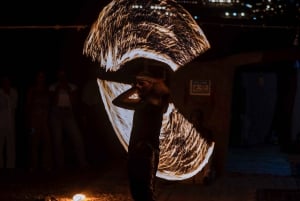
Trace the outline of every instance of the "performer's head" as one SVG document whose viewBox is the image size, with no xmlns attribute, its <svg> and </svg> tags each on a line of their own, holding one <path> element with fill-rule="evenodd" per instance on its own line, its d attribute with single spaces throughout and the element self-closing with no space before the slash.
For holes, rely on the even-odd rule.
<svg viewBox="0 0 300 201">
<path fill-rule="evenodd" d="M 159 98 L 159 99 L 169 95 L 169 89 L 165 83 L 163 78 L 159 77 L 157 77 L 153 74 L 147 71 L 141 71 L 136 77 L 136 86 L 138 90 L 139 96 L 142 98 Z"/>
<path fill-rule="evenodd" d="M 150 95 L 151 91 L 152 91 L 153 85 L 156 81 L 156 79 L 148 72 L 140 72 L 136 77 L 136 83 L 135 85 L 138 91 L 139 95 L 141 98 L 145 98 Z"/>
</svg>

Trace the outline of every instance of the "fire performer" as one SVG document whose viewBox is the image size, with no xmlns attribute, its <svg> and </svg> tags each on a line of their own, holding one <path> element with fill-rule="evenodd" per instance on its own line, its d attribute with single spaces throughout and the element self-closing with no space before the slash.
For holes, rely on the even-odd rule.
<svg viewBox="0 0 300 201">
<path fill-rule="evenodd" d="M 102 9 L 93 25 L 85 42 L 83 53 L 88 56 L 94 61 L 99 62 L 100 67 L 107 72 L 112 73 L 119 71 L 122 73 L 126 72 L 125 64 L 139 58 L 148 59 L 160 62 L 168 66 L 170 73 L 182 68 L 211 47 L 205 35 L 191 14 L 180 5 L 173 0 L 112 0 L 109 4 Z M 214 143 L 209 143 L 202 134 L 198 132 L 191 122 L 178 110 L 178 106 L 174 103 L 170 102 L 166 111 L 163 115 L 163 120 L 159 137 L 160 149 L 159 165 L 156 175 L 159 178 L 170 180 L 182 180 L 190 178 L 201 172 L 208 162 L 214 150 Z M 136 128 L 132 130 L 134 110 L 129 110 L 113 105 L 113 99 L 131 87 L 128 83 L 129 80 L 123 80 L 119 78 L 115 80 L 111 80 L 99 78 L 97 80 L 101 97 L 109 119 L 118 138 L 127 152 L 131 136 L 131 132 L 135 133 Z M 138 69 L 144 66 L 139 64 Z"/>
<path fill-rule="evenodd" d="M 133 122 L 128 149 L 128 172 L 131 195 L 135 201 L 155 201 L 155 192 L 154 194 L 156 173 L 158 167 L 160 150 L 159 149 L 159 137 L 162 124 L 163 114 L 167 109 L 169 102 L 169 90 L 163 78 L 156 78 L 153 74 L 146 72 L 141 72 L 136 77 L 136 82 L 132 88 L 126 91 L 114 99 L 113 102 L 116 106 L 134 110 Z M 139 98 L 133 98 L 136 93 Z"/>
</svg>

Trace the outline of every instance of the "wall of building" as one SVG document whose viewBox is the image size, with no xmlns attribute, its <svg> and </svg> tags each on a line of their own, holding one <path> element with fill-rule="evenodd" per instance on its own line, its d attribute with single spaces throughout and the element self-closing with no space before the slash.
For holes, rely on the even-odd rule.
<svg viewBox="0 0 300 201">
<path fill-rule="evenodd" d="M 291 49 L 284 51 L 283 50 L 268 52 L 255 52 L 239 54 L 210 61 L 200 62 L 193 62 L 183 67 L 174 73 L 171 80 L 171 87 L 175 104 L 184 115 L 189 118 L 193 110 L 199 109 L 203 111 L 204 115 L 204 126 L 212 131 L 214 139 L 216 143 L 213 163 L 216 169 L 217 175 L 221 176 L 225 174 L 225 167 L 230 131 L 231 115 L 232 107 L 233 84 L 235 71 L 242 66 L 252 64 L 257 64 L 265 62 L 286 60 L 300 58 L 299 50 Z M 210 95 L 191 95 L 189 89 L 189 84 L 190 80 L 211 80 L 211 91 Z"/>
</svg>

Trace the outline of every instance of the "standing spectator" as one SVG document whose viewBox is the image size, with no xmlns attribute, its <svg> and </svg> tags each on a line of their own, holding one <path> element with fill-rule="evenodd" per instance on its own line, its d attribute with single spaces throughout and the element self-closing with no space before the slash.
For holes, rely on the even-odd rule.
<svg viewBox="0 0 300 201">
<path fill-rule="evenodd" d="M 65 140 L 70 140 L 73 149 L 73 153 L 75 154 L 77 161 L 80 167 L 83 167 L 87 165 L 86 162 L 85 150 L 83 141 L 79 127 L 77 123 L 76 114 L 75 114 L 78 108 L 79 98 L 77 90 L 77 86 L 69 82 L 66 73 L 63 69 L 59 69 L 57 73 L 57 82 L 53 83 L 50 87 L 50 93 L 51 107 L 50 118 L 54 147 L 54 159 L 56 164 L 58 168 L 63 168 L 65 164 L 65 152 L 66 150 L 64 144 Z M 67 138 L 63 137 L 66 133 Z"/>
<path fill-rule="evenodd" d="M 35 79 L 33 85 L 29 89 L 27 93 L 26 108 L 27 125 L 29 129 L 30 133 L 29 140 L 29 166 L 30 170 L 34 170 L 38 168 L 42 168 L 45 170 L 51 169 L 51 162 L 52 164 L 51 155 L 51 141 L 49 127 L 48 123 L 49 121 L 48 117 L 49 113 L 49 108 L 50 100 L 48 87 L 46 81 L 46 77 L 45 72 L 41 71 L 36 74 Z"/>
<path fill-rule="evenodd" d="M 1 77 L 0 100 L 0 168 L 15 168 L 16 150 L 15 143 L 16 145 L 15 138 L 15 114 L 17 106 L 18 96 L 17 90 L 12 86 L 11 79 L 7 76 Z M 4 151 L 4 147 L 6 148 Z"/>
</svg>

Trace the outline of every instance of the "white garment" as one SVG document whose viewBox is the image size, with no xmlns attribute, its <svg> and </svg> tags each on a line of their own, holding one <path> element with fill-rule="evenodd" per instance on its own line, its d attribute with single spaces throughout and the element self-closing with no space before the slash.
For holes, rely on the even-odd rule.
<svg viewBox="0 0 300 201">
<path fill-rule="evenodd" d="M 58 91 L 58 100 L 57 104 L 52 109 L 50 115 L 50 126 L 52 133 L 52 137 L 54 148 L 53 147 L 54 153 L 54 161 L 57 168 L 63 168 L 65 164 L 65 157 L 64 150 L 65 152 L 64 141 L 64 137 L 67 137 L 67 139 L 73 146 L 73 150 L 76 155 L 75 156 L 79 165 L 82 167 L 86 165 L 85 153 L 83 140 L 81 135 L 80 128 L 78 127 L 74 112 L 71 108 L 72 106 L 71 101 L 69 95 L 66 90 L 62 89 Z M 49 87 L 50 92 L 55 92 L 58 85 L 57 83 L 54 84 Z M 72 93 L 77 89 L 76 85 L 68 83 L 68 85 Z"/>
<path fill-rule="evenodd" d="M 68 92 L 65 90 L 61 89 L 58 93 L 58 99 L 57 106 L 60 107 L 70 107 L 72 106 L 70 98 Z M 49 89 L 51 93 L 55 91 L 58 84 L 56 83 L 52 85 L 51 85 Z M 78 88 L 73 84 L 70 83 L 68 84 L 71 90 L 72 93 L 74 91 Z"/>
<path fill-rule="evenodd" d="M 4 146 L 6 143 L 6 167 L 9 168 L 14 168 L 15 166 L 15 111 L 17 106 L 18 96 L 17 92 L 16 90 L 12 88 L 9 94 L 7 94 L 2 90 L 4 89 L 0 89 L 0 168 L 4 168 L 4 160 L 3 156 Z"/>
</svg>

